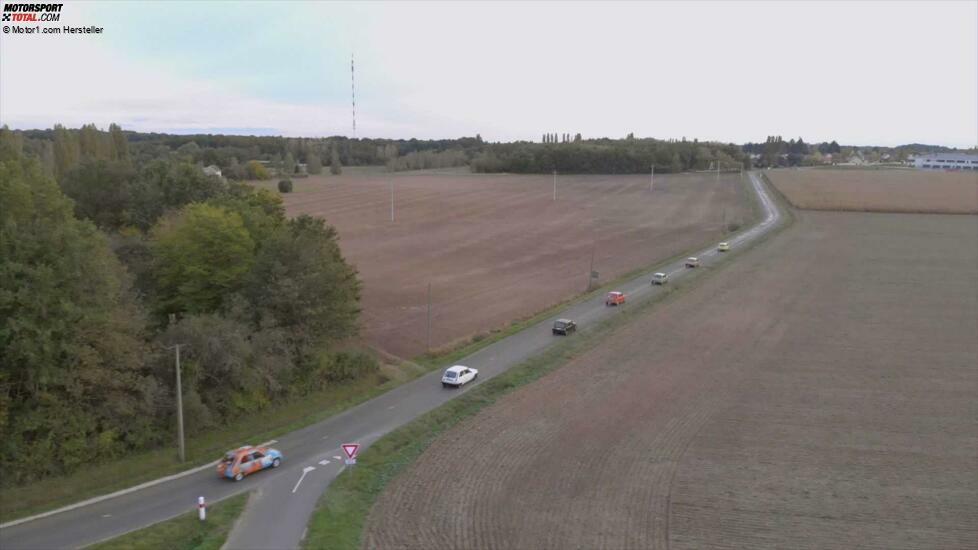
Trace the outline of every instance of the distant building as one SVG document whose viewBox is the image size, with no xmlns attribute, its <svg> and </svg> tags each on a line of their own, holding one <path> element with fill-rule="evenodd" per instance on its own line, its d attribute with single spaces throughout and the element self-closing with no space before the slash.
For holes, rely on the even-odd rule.
<svg viewBox="0 0 978 550">
<path fill-rule="evenodd" d="M 222 177 L 222 171 L 218 166 L 214 165 L 210 165 L 203 168 L 204 175 Z"/>
<path fill-rule="evenodd" d="M 978 170 L 978 155 L 973 154 L 955 153 L 938 153 L 915 156 L 911 158 L 912 164 L 915 168 L 926 169 L 959 170 Z"/>
</svg>

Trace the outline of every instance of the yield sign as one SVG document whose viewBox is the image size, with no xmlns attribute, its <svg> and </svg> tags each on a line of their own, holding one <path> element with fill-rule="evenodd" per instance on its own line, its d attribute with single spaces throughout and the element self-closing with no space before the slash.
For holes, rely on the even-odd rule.
<svg viewBox="0 0 978 550">
<path fill-rule="evenodd" d="M 353 459 L 356 457 L 360 445 L 357 443 L 351 443 L 347 444 L 340 445 L 349 459 Z"/>
</svg>

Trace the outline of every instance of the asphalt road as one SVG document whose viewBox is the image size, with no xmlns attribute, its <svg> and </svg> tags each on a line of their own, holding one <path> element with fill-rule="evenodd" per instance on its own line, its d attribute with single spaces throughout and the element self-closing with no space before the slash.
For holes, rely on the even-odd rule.
<svg viewBox="0 0 978 550">
<path fill-rule="evenodd" d="M 324 421 L 283 436 L 274 445 L 286 457 L 281 468 L 256 474 L 236 483 L 218 478 L 211 468 L 105 500 L 0 529 L 0 548 L 6 550 L 29 549 L 76 548 L 114 537 L 195 509 L 198 496 L 214 502 L 245 491 L 255 491 L 243 515 L 230 535 L 226 547 L 234 549 L 276 549 L 295 548 L 300 544 L 308 521 L 319 497 L 344 466 L 340 444 L 360 442 L 362 450 L 380 437 L 545 349 L 561 338 L 551 335 L 551 323 L 559 316 L 574 319 L 581 330 L 616 313 L 616 308 L 605 307 L 602 295 L 568 307 L 550 318 L 486 347 L 458 362 L 479 369 L 479 380 L 459 390 L 443 389 L 440 383 L 441 371 L 435 371 Z M 756 174 L 750 173 L 751 184 L 763 207 L 763 218 L 760 223 L 728 241 L 732 252 L 777 226 L 783 216 Z M 631 302 L 645 299 L 663 290 L 650 285 L 649 276 L 642 276 L 619 286 Z M 681 260 L 660 269 L 674 279 L 696 270 L 686 270 Z M 705 267 L 714 262 L 718 254 L 714 243 L 697 254 Z"/>
</svg>

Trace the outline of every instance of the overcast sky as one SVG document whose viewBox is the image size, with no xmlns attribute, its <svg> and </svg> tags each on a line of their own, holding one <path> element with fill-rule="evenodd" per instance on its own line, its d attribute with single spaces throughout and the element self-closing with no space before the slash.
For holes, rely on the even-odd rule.
<svg viewBox="0 0 978 550">
<path fill-rule="evenodd" d="M 504 3 L 146 2 L 66 2 L 60 23 L 39 26 L 103 26 L 103 35 L 0 35 L 0 122 L 15 128 L 47 128 L 58 122 L 74 127 L 91 121 L 103 128 L 113 121 L 127 129 L 179 133 L 204 132 L 301 136 L 352 135 L 350 55 L 356 59 L 357 137 L 437 138 L 479 134 L 490 140 L 540 139 L 542 132 L 581 133 L 586 137 L 683 137 L 734 142 L 761 141 L 770 133 L 810 141 L 837 140 L 842 144 L 891 145 L 914 142 L 966 147 L 978 145 L 978 2 L 816 3 L 733 2 L 645 3 Z"/>
</svg>

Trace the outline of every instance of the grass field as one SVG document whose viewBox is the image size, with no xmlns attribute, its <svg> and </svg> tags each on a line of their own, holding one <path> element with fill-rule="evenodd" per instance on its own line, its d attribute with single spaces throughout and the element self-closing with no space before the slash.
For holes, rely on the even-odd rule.
<svg viewBox="0 0 978 550">
<path fill-rule="evenodd" d="M 245 493 L 225 500 L 207 507 L 206 521 L 200 521 L 196 510 L 180 516 L 116 538 L 106 542 L 90 546 L 91 550 L 219 550 L 223 545 L 234 523 L 245 507 L 249 494 Z"/>
<path fill-rule="evenodd" d="M 930 213 L 978 213 L 978 172 L 950 172 L 927 170 L 886 169 L 806 169 L 802 170 L 770 170 L 764 172 L 794 206 L 805 209 L 880 212 Z"/>
<path fill-rule="evenodd" d="M 794 227 L 720 270 L 682 296 L 644 314 L 568 364 L 507 395 L 441 435 L 379 497 L 366 524 L 365 548 L 533 547 L 684 548 L 974 548 L 978 543 L 978 234 L 978 216 L 801 212 Z"/>
<path fill-rule="evenodd" d="M 750 202 L 738 175 L 690 174 L 656 177 L 655 190 L 649 193 L 647 176 L 558 176 L 558 201 L 553 201 L 553 176 L 465 174 L 456 170 L 423 174 L 407 173 L 383 174 L 367 171 L 337 177 L 321 176 L 294 180 L 295 192 L 283 196 L 290 216 L 305 213 L 323 217 L 338 229 L 344 255 L 358 268 L 363 282 L 363 333 L 371 345 L 401 357 L 417 357 L 427 350 L 427 289 L 431 283 L 431 348 L 444 348 L 545 309 L 585 290 L 592 258 L 601 283 L 709 240 L 722 238 L 726 225 L 741 226 L 750 219 Z M 395 221 L 390 222 L 390 183 L 394 183 Z"/>
</svg>

